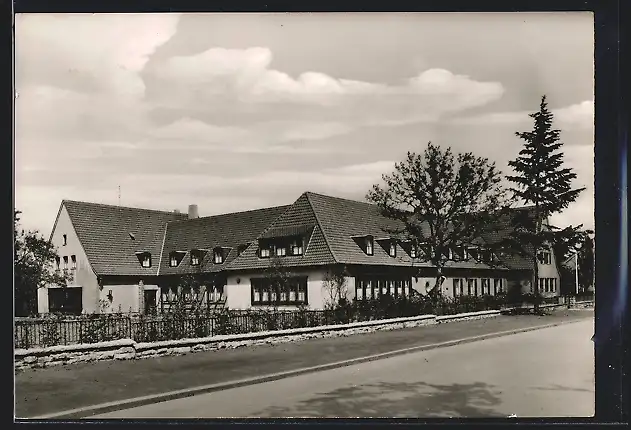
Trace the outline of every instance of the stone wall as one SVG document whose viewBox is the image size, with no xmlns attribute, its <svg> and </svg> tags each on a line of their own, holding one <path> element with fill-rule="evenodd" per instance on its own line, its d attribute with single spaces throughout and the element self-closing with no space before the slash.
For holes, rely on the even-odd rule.
<svg viewBox="0 0 631 430">
<path fill-rule="evenodd" d="M 129 339 L 98 343 L 48 347 L 49 348 L 15 349 L 15 370 L 105 360 L 124 360 L 171 355 L 180 355 L 189 353 L 264 344 L 275 344 L 317 338 L 346 336 L 383 330 L 394 330 L 409 327 L 416 327 L 449 322 L 494 317 L 500 314 L 500 311 L 484 311 L 456 315 L 442 316 L 428 315 L 344 324 L 243 334 L 215 336 L 203 338 L 156 342 L 139 343 Z"/>
</svg>

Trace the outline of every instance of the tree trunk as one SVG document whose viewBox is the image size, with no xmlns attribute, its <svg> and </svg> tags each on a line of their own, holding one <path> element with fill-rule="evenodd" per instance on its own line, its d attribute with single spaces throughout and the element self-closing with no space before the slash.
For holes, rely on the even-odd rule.
<svg viewBox="0 0 631 430">
<path fill-rule="evenodd" d="M 437 271 L 436 275 L 434 288 L 433 290 L 434 294 L 438 294 L 437 295 L 442 293 L 441 288 L 441 279 L 443 275 L 442 270 L 442 266 L 438 265 L 437 266 Z"/>
<path fill-rule="evenodd" d="M 539 306 L 539 297 L 540 297 L 538 281 L 538 261 L 537 254 L 538 250 L 535 251 L 534 262 L 534 268 L 533 272 L 534 276 L 533 277 L 534 287 L 533 292 L 534 290 L 534 314 L 538 314 L 540 309 Z"/>
<path fill-rule="evenodd" d="M 540 248 L 540 243 L 539 238 L 541 234 L 542 226 L 542 220 L 540 219 L 539 202 L 536 202 L 535 207 L 535 230 L 536 234 L 534 254 L 534 265 L 533 269 L 534 281 L 534 313 L 537 314 L 539 313 L 539 301 L 540 293 L 539 295 L 538 272 L 538 251 Z"/>
</svg>

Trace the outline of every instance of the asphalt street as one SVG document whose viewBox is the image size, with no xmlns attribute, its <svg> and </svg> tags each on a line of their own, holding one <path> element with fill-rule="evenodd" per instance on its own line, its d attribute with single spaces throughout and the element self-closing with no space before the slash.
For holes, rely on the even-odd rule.
<svg viewBox="0 0 631 430">
<path fill-rule="evenodd" d="M 122 410 L 90 418 L 126 418 L 315 417 L 586 417 L 594 415 L 594 353 L 591 338 L 594 331 L 592 319 L 549 328 L 415 353 L 285 379 Z"/>
</svg>

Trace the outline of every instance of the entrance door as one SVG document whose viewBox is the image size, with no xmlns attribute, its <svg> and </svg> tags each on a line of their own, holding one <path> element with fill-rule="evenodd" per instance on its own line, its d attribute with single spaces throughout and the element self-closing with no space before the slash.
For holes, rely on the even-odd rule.
<svg viewBox="0 0 631 430">
<path fill-rule="evenodd" d="M 144 313 L 147 315 L 156 313 L 157 299 L 157 290 L 144 290 Z"/>
</svg>

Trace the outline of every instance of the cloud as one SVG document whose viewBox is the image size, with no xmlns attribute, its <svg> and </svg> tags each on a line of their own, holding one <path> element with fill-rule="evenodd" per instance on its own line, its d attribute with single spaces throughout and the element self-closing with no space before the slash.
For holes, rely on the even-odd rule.
<svg viewBox="0 0 631 430">
<path fill-rule="evenodd" d="M 561 124 L 565 124 L 571 126 L 577 126 L 583 128 L 592 128 L 594 124 L 594 101 L 583 101 L 583 102 L 559 109 L 554 111 L 555 117 Z"/>
<path fill-rule="evenodd" d="M 594 121 L 594 101 L 583 101 L 583 102 L 552 110 L 554 117 L 554 126 L 562 129 L 588 129 L 593 127 Z M 521 111 L 519 112 L 495 112 L 472 116 L 464 116 L 450 119 L 448 122 L 455 125 L 521 125 L 531 124 L 533 120 L 529 117 L 530 111 Z"/>
<path fill-rule="evenodd" d="M 307 117 L 317 117 L 324 122 L 341 122 L 346 126 L 387 125 L 416 121 L 435 120 L 442 115 L 484 105 L 500 98 L 505 90 L 499 82 L 479 82 L 467 76 L 454 74 L 445 69 L 428 69 L 396 85 L 336 78 L 323 73 L 313 71 L 303 72 L 295 78 L 286 73 L 271 68 L 273 57 L 270 49 L 261 47 L 242 49 L 211 48 L 197 55 L 172 57 L 148 72 L 154 79 L 155 91 L 150 92 L 154 103 L 179 107 L 184 111 L 193 104 L 200 107 L 196 112 L 202 120 L 210 122 L 217 115 L 227 115 L 234 110 L 265 118 L 279 113 L 278 108 L 295 120 Z"/>
<path fill-rule="evenodd" d="M 86 92 L 107 93 L 122 97 L 140 98 L 144 93 L 144 83 L 138 74 L 144 67 L 150 55 L 175 34 L 179 17 L 175 14 L 140 14 L 131 18 L 124 14 L 101 14 L 97 15 L 69 14 L 23 14 L 16 16 L 16 84 L 18 88 L 28 85 L 55 85 Z"/>
</svg>

